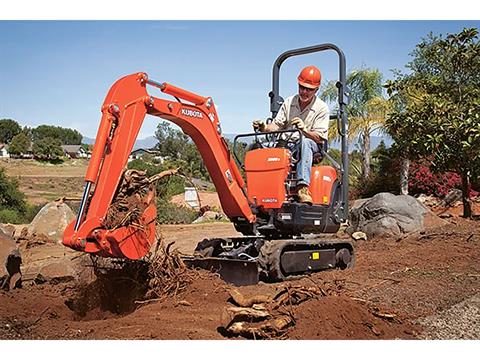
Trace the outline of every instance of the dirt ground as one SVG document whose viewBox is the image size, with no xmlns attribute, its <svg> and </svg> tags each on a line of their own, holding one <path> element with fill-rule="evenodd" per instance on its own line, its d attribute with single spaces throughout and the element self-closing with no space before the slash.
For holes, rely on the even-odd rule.
<svg viewBox="0 0 480 360">
<path fill-rule="evenodd" d="M 273 295 L 286 285 L 312 287 L 322 290 L 323 296 L 314 297 L 290 309 L 296 322 L 281 338 L 290 339 L 397 339 L 480 338 L 478 299 L 480 284 L 480 222 L 453 216 L 443 225 L 431 221 L 425 232 L 400 239 L 378 239 L 355 242 L 356 266 L 350 270 L 318 273 L 298 280 L 281 283 L 265 283 L 237 288 L 244 296 Z M 0 339 L 243 339 L 243 337 L 228 337 L 222 326 L 222 309 L 232 305 L 229 290 L 233 288 L 211 273 L 199 270 L 195 280 L 182 292 L 164 301 L 134 303 L 135 298 L 128 285 L 120 281 L 105 288 L 83 287 L 69 277 L 43 282 L 33 281 L 40 265 L 56 262 L 56 266 L 69 266 L 80 254 L 55 243 L 21 244 L 24 282 L 22 288 L 0 292 Z M 162 226 L 160 230 L 165 242 L 175 241 L 174 246 L 186 254 L 191 254 L 197 242 L 206 237 L 238 235 L 230 223 L 209 223 L 207 224 Z M 80 298 L 91 306 L 81 308 L 77 305 Z"/>
<path fill-rule="evenodd" d="M 42 163 L 34 160 L 4 159 L 0 161 L 0 167 L 4 168 L 8 176 L 14 179 L 18 182 L 19 190 L 25 194 L 28 202 L 34 204 L 44 204 L 62 197 L 73 198 L 81 198 L 84 184 L 84 178 L 88 164 L 88 160 L 82 159 L 75 159 L 67 160 L 61 164 L 54 165 L 47 163 Z"/>
</svg>

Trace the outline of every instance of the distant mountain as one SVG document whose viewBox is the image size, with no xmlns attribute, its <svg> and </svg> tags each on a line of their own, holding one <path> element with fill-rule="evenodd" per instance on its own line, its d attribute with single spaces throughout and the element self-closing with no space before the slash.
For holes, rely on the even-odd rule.
<svg viewBox="0 0 480 360">
<path fill-rule="evenodd" d="M 135 144 L 133 150 L 140 149 L 150 149 L 154 147 L 159 141 L 153 136 L 151 136 L 143 139 L 137 139 Z M 393 142 L 391 138 L 385 135 L 386 136 L 371 136 L 371 150 L 376 149 L 379 145 L 382 140 L 385 143 L 386 147 L 390 147 Z M 96 140 L 88 137 L 83 137 L 82 143 L 87 144 L 94 144 L 95 141 Z M 233 143 L 234 139 L 238 134 L 223 134 L 223 137 L 227 139 Z M 329 144 L 330 148 L 340 149 L 340 141 L 336 141 Z M 358 148 L 359 141 L 357 138 L 352 145 L 350 145 L 349 151 L 351 151 Z"/>
<path fill-rule="evenodd" d="M 373 150 L 377 148 L 381 142 L 382 140 L 387 148 L 391 146 L 393 142 L 391 138 L 389 136 L 385 135 L 383 136 L 371 136 L 371 150 Z M 223 137 L 229 140 L 233 143 L 234 139 L 238 134 L 223 134 Z M 350 151 L 354 150 L 358 148 L 359 140 L 360 139 L 356 139 L 350 146 L 349 151 Z M 329 147 L 337 149 L 340 149 L 340 141 L 333 141 L 335 142 L 330 142 Z"/>
<path fill-rule="evenodd" d="M 134 145 L 134 150 L 142 148 L 143 149 L 150 149 L 154 147 L 158 142 L 158 140 L 153 136 L 149 136 L 149 137 L 142 139 L 137 139 L 137 140 Z"/>
<path fill-rule="evenodd" d="M 393 141 L 392 140 L 389 136 L 385 135 L 383 136 L 371 136 L 370 140 L 371 142 L 371 147 L 370 145 L 371 150 L 373 150 L 377 148 L 380 144 L 383 141 L 386 147 L 388 148 L 392 145 Z M 349 147 L 349 151 L 352 151 L 356 149 L 358 150 L 359 148 L 359 143 L 360 141 L 358 137 Z M 329 145 L 331 148 L 340 149 L 340 141 L 334 141 L 336 142 L 331 142 Z"/>
<path fill-rule="evenodd" d="M 153 136 L 152 136 L 142 139 L 137 139 L 137 140 L 134 145 L 133 150 L 140 149 L 150 149 L 154 147 L 157 143 L 159 141 Z M 95 139 L 87 137 L 83 137 L 82 142 L 84 144 L 93 145 L 95 141 Z"/>
<path fill-rule="evenodd" d="M 93 145 L 95 141 L 95 139 L 93 138 L 85 137 L 85 135 L 82 139 L 82 144 Z"/>
</svg>

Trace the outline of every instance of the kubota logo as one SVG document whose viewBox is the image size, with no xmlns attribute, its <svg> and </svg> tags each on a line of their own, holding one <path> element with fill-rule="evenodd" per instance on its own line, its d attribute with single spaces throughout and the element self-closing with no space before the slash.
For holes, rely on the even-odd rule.
<svg viewBox="0 0 480 360">
<path fill-rule="evenodd" d="M 272 158 L 267 158 L 267 162 L 276 162 L 280 161 L 280 158 L 276 157 L 270 157 Z"/>
<path fill-rule="evenodd" d="M 200 111 L 183 108 L 181 110 L 181 114 L 186 116 L 198 118 L 203 118 L 203 114 Z"/>
</svg>

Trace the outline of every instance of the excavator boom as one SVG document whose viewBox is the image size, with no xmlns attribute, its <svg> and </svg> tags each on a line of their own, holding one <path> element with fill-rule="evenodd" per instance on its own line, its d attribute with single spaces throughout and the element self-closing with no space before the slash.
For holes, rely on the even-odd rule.
<svg viewBox="0 0 480 360">
<path fill-rule="evenodd" d="M 220 122 L 212 99 L 195 94 L 170 84 L 149 80 L 146 73 L 136 73 L 121 78 L 111 87 L 101 108 L 102 116 L 88 169 L 85 178 L 84 192 L 76 220 L 69 224 L 64 233 L 63 244 L 74 249 L 108 257 L 139 259 L 146 254 L 155 240 L 155 232 L 156 208 L 152 194 L 146 197 L 142 213 L 137 224 L 122 226 L 110 230 L 106 225 L 106 217 L 122 178 L 128 159 L 146 115 L 153 115 L 173 122 L 192 138 L 199 151 L 216 187 L 223 210 L 230 219 L 251 224 L 255 223 L 255 216 L 252 212 L 247 199 L 244 181 L 221 133 Z M 165 94 L 173 96 L 176 100 L 161 99 L 148 95 L 147 85 L 158 88 Z"/>
<path fill-rule="evenodd" d="M 272 118 L 277 114 L 283 101 L 279 94 L 279 72 L 281 64 L 289 57 L 329 50 L 335 51 L 339 57 L 338 108 L 332 119 L 336 119 L 342 152 L 341 165 L 327 153 L 325 144 L 318 149 L 312 162 L 309 189 L 312 196 L 311 203 L 302 202 L 298 193 L 299 175 L 297 169 L 301 157 L 303 132 L 297 129 L 285 129 L 267 133 L 258 132 L 236 136 L 232 153 L 221 133 L 220 122 L 212 99 L 185 90 L 168 83 L 150 80 L 145 72 L 124 76 L 111 87 L 101 108 L 102 116 L 89 166 L 86 174 L 84 192 L 77 217 L 65 230 L 63 243 L 71 248 L 104 257 L 139 259 L 146 255 L 156 239 L 156 210 L 154 179 L 145 179 L 141 173 L 126 169 L 126 164 L 146 115 L 156 116 L 178 125 L 194 142 L 215 185 L 223 211 L 243 237 L 206 238 L 196 245 L 193 256 L 183 258 L 187 265 L 216 271 L 227 281 L 239 285 L 252 284 L 259 280 L 278 281 L 294 279 L 314 272 L 335 269 L 348 269 L 354 266 L 356 256 L 353 246 L 349 241 L 337 238 L 335 234 L 348 217 L 348 122 L 346 108 L 348 97 L 345 56 L 338 47 L 329 43 L 287 51 L 280 55 L 274 63 L 272 89 L 270 93 Z M 237 138 L 252 138 L 253 142 L 247 140 L 246 154 L 242 160 L 234 151 Z M 170 96 L 166 99 L 152 96 L 147 92 L 147 86 Z M 242 176 L 236 163 L 244 169 L 246 181 Z M 319 163 L 325 156 L 332 165 Z M 153 178 L 158 179 L 164 176 L 163 172 Z"/>
</svg>

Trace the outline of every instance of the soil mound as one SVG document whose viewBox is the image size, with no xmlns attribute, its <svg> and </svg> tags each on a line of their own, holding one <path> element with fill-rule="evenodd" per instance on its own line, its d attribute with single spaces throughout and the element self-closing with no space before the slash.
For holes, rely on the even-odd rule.
<svg viewBox="0 0 480 360">
<path fill-rule="evenodd" d="M 300 304 L 296 312 L 296 324 L 289 334 L 289 339 L 323 339 L 327 340 L 344 339 L 377 339 L 414 338 L 416 331 L 411 325 L 406 325 L 394 316 L 389 320 L 374 315 L 376 311 L 370 308 L 365 304 L 348 297 L 340 295 L 341 296 L 329 296 L 313 300 Z M 388 315 L 378 312 L 379 316 L 386 316 Z"/>
</svg>

